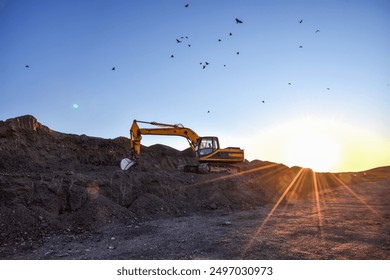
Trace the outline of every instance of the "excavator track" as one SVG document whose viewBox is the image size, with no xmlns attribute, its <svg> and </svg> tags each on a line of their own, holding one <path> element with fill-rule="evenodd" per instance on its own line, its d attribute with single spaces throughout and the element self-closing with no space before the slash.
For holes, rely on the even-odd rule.
<svg viewBox="0 0 390 280">
<path fill-rule="evenodd" d="M 182 167 L 179 167 L 179 169 L 185 172 L 202 174 L 215 173 L 236 173 L 240 172 L 240 167 L 235 165 L 211 163 L 201 163 L 198 165 L 186 165 Z"/>
</svg>

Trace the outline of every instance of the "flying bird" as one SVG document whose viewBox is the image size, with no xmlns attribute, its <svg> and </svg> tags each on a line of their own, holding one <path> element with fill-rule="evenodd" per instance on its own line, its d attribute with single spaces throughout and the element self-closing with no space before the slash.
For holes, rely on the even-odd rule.
<svg viewBox="0 0 390 280">
<path fill-rule="evenodd" d="M 30 68 L 30 66 L 29 65 L 25 65 L 25 68 Z"/>
<path fill-rule="evenodd" d="M 191 44 L 188 44 L 188 47 L 191 47 Z"/>
<path fill-rule="evenodd" d="M 177 44 L 178 43 L 180 43 L 183 42 L 178 39 L 176 39 Z"/>
<path fill-rule="evenodd" d="M 303 48 L 302 44 L 300 47 L 299 45 L 299 48 Z"/>
<path fill-rule="evenodd" d="M 303 19 L 302 19 L 299 21 L 300 25 L 303 21 Z"/>
<path fill-rule="evenodd" d="M 171 58 L 174 58 L 174 55 L 172 53 Z"/>
<path fill-rule="evenodd" d="M 263 101 L 262 99 L 262 103 L 265 103 L 264 99 Z"/>
<path fill-rule="evenodd" d="M 315 32 L 315 33 L 319 33 L 320 31 L 318 28 Z"/>
<path fill-rule="evenodd" d="M 236 52 L 237 55 L 239 55 L 239 52 Z"/>
<path fill-rule="evenodd" d="M 210 110 L 208 110 L 207 113 L 210 113 Z"/>
<path fill-rule="evenodd" d="M 218 38 L 218 42 L 221 42 L 223 40 L 219 39 Z"/>
<path fill-rule="evenodd" d="M 230 31 L 229 36 L 232 36 L 232 33 Z"/>
<path fill-rule="evenodd" d="M 235 17 L 236 24 L 240 24 L 243 23 L 240 19 L 236 18 Z"/>
<path fill-rule="evenodd" d="M 204 62 L 205 63 L 203 64 L 203 62 L 199 62 L 201 63 L 199 64 L 204 66 L 202 66 L 203 69 L 207 68 L 205 67 L 209 65 L 209 63 L 208 62 Z"/>
<path fill-rule="evenodd" d="M 185 4 L 184 7 L 187 8 L 189 7 L 189 4 Z"/>
<path fill-rule="evenodd" d="M 289 81 L 288 85 L 292 85 L 291 81 L 290 83 Z"/>
<path fill-rule="evenodd" d="M 328 90 L 330 90 L 330 88 L 325 88 Z"/>
<path fill-rule="evenodd" d="M 112 67 L 112 71 L 115 71 L 116 69 L 116 67 Z"/>
</svg>

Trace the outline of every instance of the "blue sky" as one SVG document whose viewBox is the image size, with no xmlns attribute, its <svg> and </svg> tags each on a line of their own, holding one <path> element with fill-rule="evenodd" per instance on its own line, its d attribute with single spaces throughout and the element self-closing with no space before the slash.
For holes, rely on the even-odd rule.
<svg viewBox="0 0 390 280">
<path fill-rule="evenodd" d="M 365 169 L 390 164 L 390 2 L 385 0 L 323 1 L 252 0 L 146 1 L 70 0 L 66 1 L 40 0 L 0 0 L 0 120 L 31 113 L 42 123 L 57 131 L 108 138 L 127 136 L 132 119 L 170 123 L 180 123 L 193 129 L 200 135 L 217 135 L 222 146 L 239 146 L 244 148 L 248 159 L 260 159 L 307 167 L 316 161 L 325 161 L 321 152 L 314 158 L 302 162 L 300 155 L 314 153 L 318 150 L 338 151 L 338 159 L 327 169 L 344 171 Z M 183 138 L 145 136 L 143 144 L 163 143 L 181 149 L 187 148 L 187 143 Z M 242 19 L 242 24 L 235 24 L 235 18 Z M 209 62 L 204 70 L 199 63 Z"/>
</svg>

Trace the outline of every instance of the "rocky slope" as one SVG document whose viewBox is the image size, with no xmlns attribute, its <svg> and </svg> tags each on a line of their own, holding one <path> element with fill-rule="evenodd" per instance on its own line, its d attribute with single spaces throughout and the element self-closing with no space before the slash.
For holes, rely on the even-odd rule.
<svg viewBox="0 0 390 280">
<path fill-rule="evenodd" d="M 248 209 L 265 204 L 274 199 L 279 191 L 294 175 L 293 171 L 282 165 L 274 165 L 270 168 L 252 171 L 237 176 L 226 174 L 205 174 L 183 173 L 176 168 L 181 164 L 193 164 L 196 160 L 188 150 L 180 151 L 161 145 L 142 147 L 142 157 L 137 166 L 127 172 L 119 169 L 119 161 L 129 154 L 128 138 L 105 139 L 80 135 L 66 134 L 54 131 L 38 122 L 33 116 L 23 116 L 0 122 L 0 223 L 2 230 L 0 234 L 0 257 L 4 257 L 13 245 L 21 244 L 27 248 L 38 244 L 40 239 L 51 234 L 64 232 L 81 233 L 88 231 L 97 231 L 102 227 L 112 223 L 130 223 L 140 220 L 185 215 L 196 212 L 212 211 L 218 209 Z M 243 164 L 242 169 L 247 170 L 264 166 L 271 163 L 256 161 Z M 280 177 L 268 176 L 277 171 Z"/>
<path fill-rule="evenodd" d="M 196 159 L 189 150 L 179 151 L 163 145 L 143 146 L 141 159 L 135 167 L 127 171 L 122 171 L 119 167 L 120 160 L 129 155 L 129 139 L 122 137 L 114 139 L 105 139 L 80 135 L 66 134 L 52 130 L 38 122 L 33 116 L 23 116 L 0 122 L 0 258 L 5 259 L 37 249 L 48 238 L 55 236 L 86 236 L 116 225 L 132 225 L 152 219 L 185 217 L 193 215 L 204 215 L 218 211 L 234 211 L 254 209 L 277 201 L 294 179 L 301 167 L 289 168 L 283 165 L 260 161 L 245 162 L 241 166 L 241 172 L 233 174 L 221 173 L 204 174 L 186 173 L 178 170 L 179 165 L 196 163 Z M 291 190 L 284 198 L 282 203 L 289 203 L 292 199 L 313 198 L 313 172 L 307 172 L 300 179 L 300 186 Z M 321 180 L 331 186 L 338 182 L 330 179 L 330 175 L 323 174 Z M 357 179 L 350 174 L 343 174 L 353 180 Z M 384 177 L 388 176 L 388 169 L 384 169 Z"/>
</svg>

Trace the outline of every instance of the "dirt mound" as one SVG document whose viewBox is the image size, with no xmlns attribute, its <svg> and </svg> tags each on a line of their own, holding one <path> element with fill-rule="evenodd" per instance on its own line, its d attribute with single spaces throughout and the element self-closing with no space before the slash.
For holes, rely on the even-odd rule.
<svg viewBox="0 0 390 280">
<path fill-rule="evenodd" d="M 0 257 L 5 258 L 16 244 L 22 249 L 37 245 L 47 236 L 60 233 L 73 234 L 97 231 L 110 224 L 121 223 L 131 224 L 140 221 L 154 218 L 180 216 L 219 210 L 245 210 L 275 202 L 300 169 L 291 169 L 283 165 L 260 161 L 246 162 L 241 165 L 241 172 L 234 174 L 221 173 L 215 174 L 206 174 L 184 173 L 177 168 L 182 164 L 196 164 L 196 159 L 190 150 L 179 151 L 163 145 L 141 146 L 142 154 L 137 166 L 126 172 L 119 169 L 120 160 L 130 154 L 129 139 L 123 137 L 109 139 L 61 133 L 53 130 L 41 124 L 32 116 L 28 115 L 0 122 L 0 203 L 1 210 L 0 219 L 1 231 L 0 242 L 5 245 L 0 249 Z"/>
</svg>

